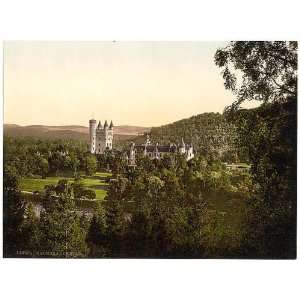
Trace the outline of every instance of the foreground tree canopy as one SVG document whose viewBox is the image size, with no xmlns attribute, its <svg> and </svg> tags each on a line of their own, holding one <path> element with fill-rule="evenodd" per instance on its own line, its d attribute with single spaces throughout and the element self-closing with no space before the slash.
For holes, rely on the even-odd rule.
<svg viewBox="0 0 300 300">
<path fill-rule="evenodd" d="M 238 131 L 237 144 L 246 150 L 252 166 L 252 171 L 255 188 L 252 194 L 247 219 L 248 235 L 247 233 L 249 255 L 259 255 L 265 257 L 296 257 L 296 208 L 297 186 L 297 51 L 297 42 L 232 42 L 226 47 L 217 51 L 215 55 L 215 62 L 222 70 L 225 88 L 230 89 L 234 94 L 236 99 L 231 106 L 226 108 L 227 119 L 234 123 Z M 260 105 L 255 109 L 248 110 L 240 108 L 245 101 L 257 101 Z"/>
<path fill-rule="evenodd" d="M 225 88 L 233 91 L 236 96 L 236 101 L 231 105 L 231 109 L 239 108 L 242 103 L 246 100 L 256 100 L 265 103 L 283 102 L 291 98 L 296 99 L 297 95 L 297 42 L 232 42 L 227 47 L 217 50 L 215 57 L 215 62 L 222 70 Z"/>
</svg>

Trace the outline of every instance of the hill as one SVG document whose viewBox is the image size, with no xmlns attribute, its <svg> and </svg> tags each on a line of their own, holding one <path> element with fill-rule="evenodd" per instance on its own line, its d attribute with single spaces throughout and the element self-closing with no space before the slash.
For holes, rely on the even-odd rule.
<svg viewBox="0 0 300 300">
<path fill-rule="evenodd" d="M 185 143 L 189 144 L 193 144 L 195 151 L 204 155 L 213 154 L 223 157 L 228 155 L 232 155 L 234 151 L 233 143 L 234 135 L 235 135 L 233 126 L 228 123 L 223 115 L 219 113 L 203 113 L 189 118 L 180 120 L 173 123 L 158 127 L 153 127 L 150 131 L 150 135 L 152 143 L 166 144 L 171 143 L 180 144 L 182 137 Z M 145 142 L 145 136 L 135 138 L 137 144 Z"/>
<path fill-rule="evenodd" d="M 126 149 L 132 140 L 137 144 L 141 144 L 145 142 L 146 134 L 150 134 L 152 143 L 167 144 L 171 143 L 180 144 L 182 137 L 187 144 L 193 144 L 195 151 L 204 155 L 214 155 L 232 161 L 235 154 L 233 144 L 234 134 L 234 127 L 226 122 L 225 117 L 219 113 L 204 113 L 180 120 L 170 124 L 151 128 L 147 127 L 131 126 L 127 125 L 114 127 L 114 133 L 115 147 Z M 75 125 L 63 126 L 49 126 L 39 125 L 21 126 L 13 124 L 4 124 L 4 134 L 8 136 L 17 137 L 32 137 L 44 139 L 71 139 L 85 141 L 89 142 L 89 127 Z"/>
<path fill-rule="evenodd" d="M 56 126 L 36 125 L 22 126 L 14 124 L 4 124 L 4 134 L 8 136 L 15 137 L 33 137 L 43 139 L 73 139 L 85 141 L 89 141 L 89 128 L 84 126 L 73 125 L 67 126 Z M 132 139 L 141 134 L 150 130 L 148 127 L 144 127 L 124 125 L 125 126 L 114 126 L 114 139 L 117 141 L 128 140 Z"/>
</svg>

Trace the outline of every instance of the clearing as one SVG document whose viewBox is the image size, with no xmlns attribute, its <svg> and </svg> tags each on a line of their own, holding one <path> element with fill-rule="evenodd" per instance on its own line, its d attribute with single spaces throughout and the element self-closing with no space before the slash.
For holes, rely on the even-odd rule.
<svg viewBox="0 0 300 300">
<path fill-rule="evenodd" d="M 108 185 L 109 185 L 106 181 L 107 178 L 111 177 L 110 173 L 98 172 L 91 176 L 86 176 L 82 178 L 83 183 L 86 188 L 91 189 L 95 191 L 97 200 L 103 200 L 107 193 Z M 58 177 L 47 177 L 46 179 L 36 178 L 22 178 L 20 183 L 20 187 L 21 191 L 25 191 L 30 192 L 39 191 L 39 192 L 43 191 L 45 185 L 56 185 L 60 179 L 67 179 L 71 182 L 73 182 L 75 178 L 64 176 L 60 176 Z"/>
</svg>

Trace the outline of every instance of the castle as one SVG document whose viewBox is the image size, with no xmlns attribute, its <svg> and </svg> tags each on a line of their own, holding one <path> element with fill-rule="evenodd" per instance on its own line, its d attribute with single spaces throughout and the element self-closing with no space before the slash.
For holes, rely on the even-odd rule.
<svg viewBox="0 0 300 300">
<path fill-rule="evenodd" d="M 194 150 L 192 145 L 185 145 L 183 138 L 179 145 L 173 144 L 166 145 L 152 144 L 150 139 L 148 134 L 145 143 L 140 145 L 136 145 L 132 142 L 129 150 L 125 155 L 129 166 L 136 166 L 136 154 L 141 153 L 151 159 L 161 159 L 165 154 L 170 153 L 179 153 L 185 156 L 187 161 L 194 157 Z M 102 128 L 100 120 L 97 127 L 97 121 L 94 119 L 89 120 L 89 121 L 90 145 L 90 152 L 93 154 L 103 154 L 105 150 L 111 150 L 113 143 L 113 124 L 111 120 L 109 127 L 106 120 Z"/>
<path fill-rule="evenodd" d="M 126 158 L 129 166 L 136 166 L 136 154 L 141 153 L 145 156 L 149 157 L 151 159 L 161 159 L 166 154 L 175 153 L 179 153 L 185 156 L 186 160 L 188 161 L 194 157 L 194 150 L 192 145 L 185 145 L 183 138 L 179 145 L 174 144 L 164 145 L 160 145 L 157 143 L 153 145 L 150 140 L 149 135 L 148 135 L 145 143 L 141 145 L 135 145 L 135 143 L 131 143 L 130 149 L 126 155 Z"/>
<path fill-rule="evenodd" d="M 112 122 L 111 120 L 109 127 L 107 122 L 106 119 L 102 128 L 102 126 L 100 120 L 97 127 L 97 121 L 94 119 L 90 119 L 89 122 L 90 145 L 90 152 L 94 154 L 100 154 L 104 153 L 105 150 L 110 150 L 112 149 L 113 137 L 113 127 L 114 127 Z"/>
</svg>

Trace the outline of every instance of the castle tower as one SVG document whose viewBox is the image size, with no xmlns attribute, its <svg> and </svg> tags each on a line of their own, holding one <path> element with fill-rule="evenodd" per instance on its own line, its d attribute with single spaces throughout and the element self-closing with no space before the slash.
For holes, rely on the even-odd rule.
<svg viewBox="0 0 300 300">
<path fill-rule="evenodd" d="M 104 153 L 104 151 L 108 149 L 110 150 L 112 149 L 113 135 L 113 125 L 112 120 L 109 127 L 107 122 L 106 120 L 102 128 L 102 125 L 100 120 L 97 127 L 96 124 L 96 120 L 92 119 L 94 120 L 90 120 L 90 152 L 93 153 L 100 154 Z"/>
<path fill-rule="evenodd" d="M 104 138 L 104 130 L 101 124 L 101 121 L 99 121 L 96 131 L 96 152 L 94 153 L 100 154 L 98 153 L 103 153 L 105 149 L 105 145 L 103 144 Z"/>
<path fill-rule="evenodd" d="M 186 153 L 186 147 L 183 139 L 183 137 L 180 145 L 179 148 L 179 153 L 184 154 Z"/>
<path fill-rule="evenodd" d="M 146 146 L 151 145 L 150 137 L 148 133 L 147 135 L 146 140 Z"/>
<path fill-rule="evenodd" d="M 189 144 L 186 154 L 186 160 L 188 161 L 192 159 L 193 157 L 194 159 L 194 151 L 192 143 L 190 146 Z"/>
<path fill-rule="evenodd" d="M 136 163 L 135 158 L 136 151 L 135 150 L 135 144 L 133 141 L 130 146 L 128 161 L 129 165 L 133 166 Z"/>
<path fill-rule="evenodd" d="M 106 137 L 105 141 L 106 149 L 110 149 L 110 150 L 112 149 L 113 137 L 113 123 L 111 120 L 109 127 L 107 125 L 106 130 Z"/>
<path fill-rule="evenodd" d="M 90 143 L 90 151 L 91 153 L 95 153 L 96 149 L 96 121 L 95 119 L 91 119 L 90 121 L 89 119 L 89 127 Z"/>
</svg>

